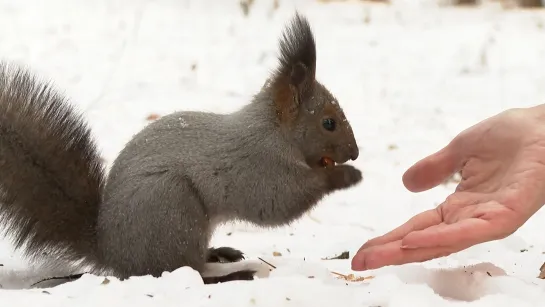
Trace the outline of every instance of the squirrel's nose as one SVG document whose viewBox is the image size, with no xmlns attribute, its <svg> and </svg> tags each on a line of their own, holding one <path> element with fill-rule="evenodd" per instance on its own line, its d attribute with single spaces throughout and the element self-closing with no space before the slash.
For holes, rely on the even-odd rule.
<svg viewBox="0 0 545 307">
<path fill-rule="evenodd" d="M 359 155 L 359 150 L 357 146 L 358 145 L 353 144 L 349 144 L 350 151 L 351 151 L 350 156 L 353 161 L 357 159 Z"/>
</svg>

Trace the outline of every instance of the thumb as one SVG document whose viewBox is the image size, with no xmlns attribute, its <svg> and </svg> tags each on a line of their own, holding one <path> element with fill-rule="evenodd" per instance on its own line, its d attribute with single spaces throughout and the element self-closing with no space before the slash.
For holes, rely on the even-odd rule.
<svg viewBox="0 0 545 307">
<path fill-rule="evenodd" d="M 419 161 L 407 170 L 402 177 L 403 183 L 408 190 L 412 192 L 421 192 L 433 188 L 441 183 L 461 168 L 463 161 L 458 149 L 451 143 L 439 151 Z"/>
</svg>

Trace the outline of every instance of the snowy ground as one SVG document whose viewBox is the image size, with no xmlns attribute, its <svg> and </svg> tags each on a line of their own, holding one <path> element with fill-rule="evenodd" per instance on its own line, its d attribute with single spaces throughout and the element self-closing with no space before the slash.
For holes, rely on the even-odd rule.
<svg viewBox="0 0 545 307">
<path fill-rule="evenodd" d="M 350 260 L 320 260 L 349 250 L 351 256 L 368 239 L 392 229 L 415 214 L 438 204 L 455 188 L 452 183 L 421 194 L 411 194 L 402 187 L 401 175 L 412 163 L 440 148 L 464 128 L 507 108 L 529 106 L 545 102 L 545 11 L 506 11 L 492 3 L 479 8 L 438 8 L 432 1 L 395 1 L 391 6 L 353 1 L 330 3 L 315 0 L 287 1 L 256 0 L 246 16 L 236 0 L 47 0 L 1 0 L 0 5 L 0 58 L 26 64 L 66 92 L 87 115 L 106 159 L 110 163 L 128 139 L 147 123 L 146 116 L 184 109 L 230 112 L 248 101 L 276 63 L 276 43 L 281 30 L 296 6 L 312 22 L 318 45 L 318 77 L 337 96 L 353 126 L 362 153 L 356 164 L 364 173 L 364 183 L 353 189 L 327 197 L 310 215 L 292 227 L 271 231 L 236 225 L 221 228 L 214 238 L 214 244 L 235 246 L 245 251 L 252 261 L 260 257 L 278 267 L 269 279 L 204 286 L 195 272 L 185 267 L 161 278 L 139 277 L 124 282 L 92 276 L 50 289 L 0 290 L 0 306 L 134 306 L 295 306 L 499 306 L 544 306 L 545 282 L 536 278 L 545 259 L 545 210 L 537 214 L 521 230 L 505 240 L 483 244 L 451 256 L 423 263 L 355 274 L 376 277 L 357 284 L 336 279 L 329 271 L 350 274 Z M 6 240 L 0 244 L 0 283 L 4 289 L 24 288 L 47 273 L 30 268 Z"/>
</svg>

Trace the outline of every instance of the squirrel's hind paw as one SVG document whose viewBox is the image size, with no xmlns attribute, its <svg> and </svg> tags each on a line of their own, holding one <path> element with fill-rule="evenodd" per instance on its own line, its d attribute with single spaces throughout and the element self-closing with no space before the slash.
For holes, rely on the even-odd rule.
<svg viewBox="0 0 545 307">
<path fill-rule="evenodd" d="M 207 263 L 228 263 L 237 262 L 245 259 L 244 254 L 239 250 L 229 247 L 221 247 L 217 248 L 209 248 L 207 258 Z"/>
<path fill-rule="evenodd" d="M 256 272 L 257 271 L 247 270 L 242 270 L 244 271 L 239 271 L 231 273 L 226 275 L 220 276 L 211 276 L 203 277 L 203 280 L 205 284 L 209 284 L 222 283 L 231 281 L 242 280 L 247 280 L 249 281 L 254 280 L 254 276 Z"/>
<path fill-rule="evenodd" d="M 209 281 L 223 282 L 233 280 L 252 280 L 256 277 L 261 278 L 267 278 L 270 274 L 270 267 L 262 262 L 260 261 L 254 261 L 246 260 L 232 263 L 207 263 L 204 270 L 201 274 L 206 283 Z M 251 274 L 251 279 L 249 275 L 249 274 Z"/>
</svg>

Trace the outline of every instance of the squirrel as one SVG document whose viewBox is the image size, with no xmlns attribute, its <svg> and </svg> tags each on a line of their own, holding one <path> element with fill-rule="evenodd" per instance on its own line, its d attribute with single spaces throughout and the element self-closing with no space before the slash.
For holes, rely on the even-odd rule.
<svg viewBox="0 0 545 307">
<path fill-rule="evenodd" d="M 235 263 L 245 258 L 243 252 L 232 247 L 210 248 L 209 243 L 217 225 L 232 221 L 244 221 L 265 228 L 285 226 L 300 218 L 328 194 L 355 186 L 362 180 L 361 171 L 345 162 L 358 159 L 359 151 L 351 126 L 337 100 L 323 84 L 316 80 L 316 48 L 314 35 L 306 17 L 295 11 L 295 16 L 285 28 L 279 42 L 279 62 L 262 87 L 245 106 L 229 114 L 191 111 L 176 111 L 148 124 L 128 141 L 106 172 L 90 128 L 68 99 L 59 93 L 50 82 L 40 80 L 28 70 L 2 62 L 0 69 L 0 215 L 17 249 L 25 245 L 23 256 L 36 259 L 46 252 L 58 262 L 65 260 L 92 267 L 91 273 L 106 273 L 123 280 L 133 276 L 151 275 L 156 277 L 188 265 L 201 275 L 205 284 L 254 279 L 256 270 L 246 269 L 223 275 L 205 275 L 210 264 Z"/>
</svg>

